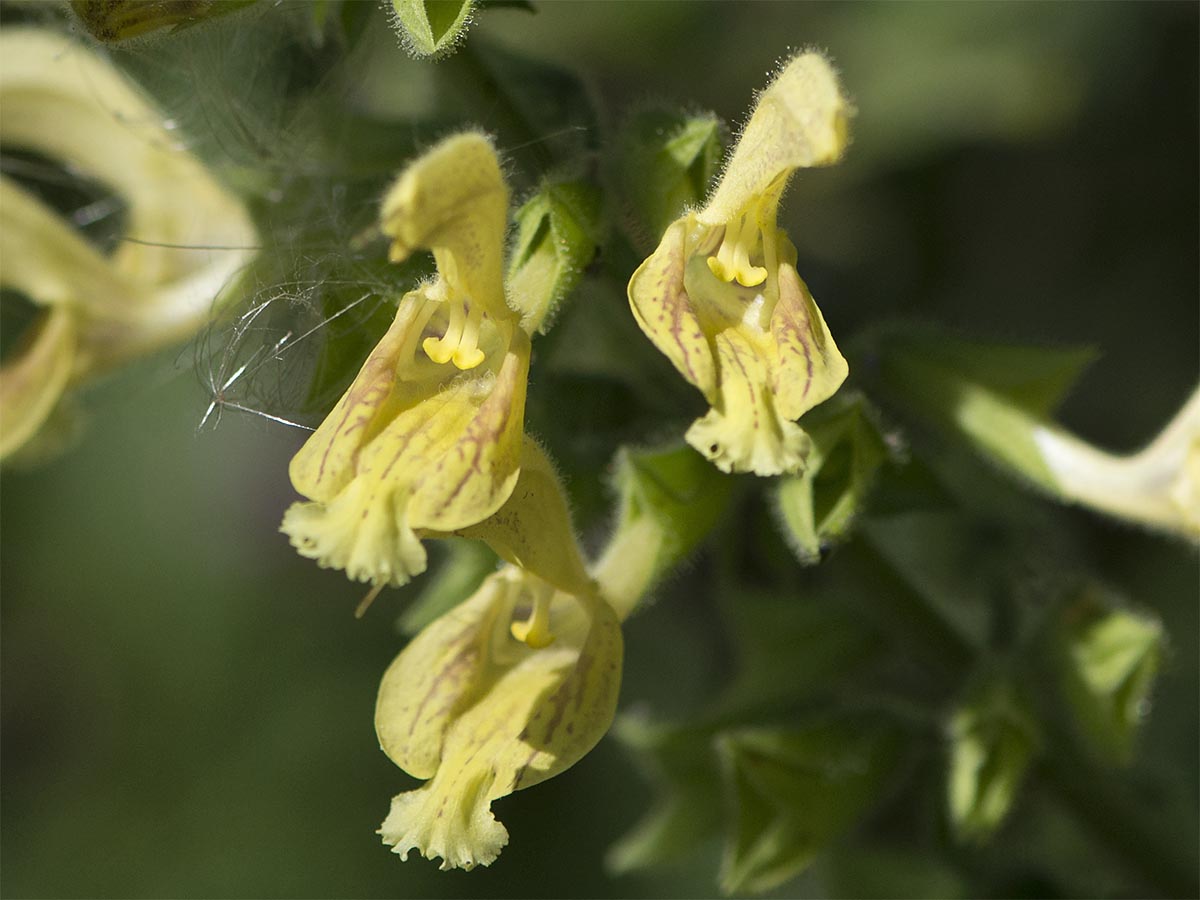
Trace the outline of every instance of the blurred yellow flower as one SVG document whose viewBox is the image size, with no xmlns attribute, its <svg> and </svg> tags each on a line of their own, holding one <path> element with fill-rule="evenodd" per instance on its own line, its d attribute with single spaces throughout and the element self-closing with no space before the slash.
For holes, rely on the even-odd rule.
<svg viewBox="0 0 1200 900">
<path fill-rule="evenodd" d="M 1200 391 L 1198 387 L 1173 418 L 1145 449 L 1125 456 L 1107 452 L 1084 441 L 1051 422 L 1034 422 L 1029 425 L 1033 443 L 1052 479 L 1052 485 L 1063 498 L 1115 516 L 1181 535 L 1194 542 L 1200 542 Z"/>
<path fill-rule="evenodd" d="M 103 255 L 42 201 L 10 179 L 0 175 L 0 286 L 22 293 L 43 311 L 40 322 L 0 370 L 0 459 L 30 446 L 67 392 L 111 368 L 194 333 L 229 296 L 235 278 L 253 256 L 258 237 L 245 209 L 192 155 L 177 145 L 161 115 L 106 61 L 62 35 L 32 27 L 0 30 L 0 139 L 7 150 L 34 151 L 101 183 L 127 204 L 127 237 L 110 256 Z"/>
<path fill-rule="evenodd" d="M 846 147 L 849 109 L 833 69 L 821 54 L 805 53 L 792 60 L 763 92 L 714 193 L 703 210 L 688 213 L 669 226 L 656 251 L 634 273 L 627 288 L 632 309 L 641 328 L 687 380 L 702 392 L 713 409 L 689 428 L 686 440 L 724 471 L 769 475 L 802 471 L 810 441 L 794 420 L 835 393 L 848 370 L 808 289 L 796 272 L 796 249 L 776 223 L 779 201 L 794 169 L 833 164 Z"/>
</svg>

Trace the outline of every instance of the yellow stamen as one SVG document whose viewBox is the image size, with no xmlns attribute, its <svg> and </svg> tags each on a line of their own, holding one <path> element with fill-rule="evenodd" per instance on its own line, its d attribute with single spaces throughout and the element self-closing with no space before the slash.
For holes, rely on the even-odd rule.
<svg viewBox="0 0 1200 900">
<path fill-rule="evenodd" d="M 710 270 L 716 277 L 725 282 L 737 281 L 741 285 L 747 287 L 757 286 L 765 281 L 768 273 L 766 268 L 752 265 L 750 261 L 750 253 L 759 238 L 759 229 L 746 221 L 753 213 L 745 213 L 727 224 L 724 237 L 716 255 L 708 258 L 707 263 Z"/>
<path fill-rule="evenodd" d="M 450 322 L 442 338 L 427 337 L 422 343 L 422 347 L 431 360 L 441 365 L 452 361 L 460 370 L 469 370 L 483 362 L 484 354 L 477 346 L 482 315 L 481 307 L 468 301 L 450 299 Z"/>
<path fill-rule="evenodd" d="M 540 649 L 554 642 L 554 636 L 549 627 L 550 613 L 550 605 L 554 590 L 550 585 L 540 585 L 534 590 L 533 605 L 528 619 L 523 622 L 515 622 L 510 625 L 510 630 L 514 638 L 523 642 L 532 649 Z"/>
</svg>

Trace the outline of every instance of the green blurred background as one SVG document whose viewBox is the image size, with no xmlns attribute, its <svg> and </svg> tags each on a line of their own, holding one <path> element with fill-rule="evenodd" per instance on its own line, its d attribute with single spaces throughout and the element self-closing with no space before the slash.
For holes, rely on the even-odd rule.
<svg viewBox="0 0 1200 900">
<path fill-rule="evenodd" d="M 497 863 L 487 871 L 441 873 L 422 859 L 403 864 L 373 836 L 393 794 L 413 783 L 378 751 L 371 722 L 377 680 L 403 642 L 392 623 L 408 592 L 387 592 L 361 621 L 351 615 L 362 589 L 294 554 L 277 526 L 293 496 L 285 470 L 304 433 L 227 410 L 216 428 L 197 429 L 210 398 L 211 357 L 183 347 L 120 373 L 86 395 L 87 428 L 71 453 L 35 468 L 5 471 L 2 482 L 2 893 L 11 897 L 456 896 L 705 896 L 714 894 L 715 848 L 701 846 L 687 863 L 655 874 L 612 877 L 603 868 L 605 849 L 645 811 L 648 789 L 611 738 L 565 775 L 496 804 L 513 838 Z M 569 67 L 583 75 L 601 110 L 595 146 L 634 104 L 657 99 L 714 110 L 735 128 L 778 60 L 810 44 L 829 50 L 855 102 L 854 145 L 844 166 L 799 176 L 784 208 L 804 273 L 836 336 L 897 316 L 944 323 L 981 337 L 1094 345 L 1102 354 L 1062 412 L 1067 425 L 1113 449 L 1133 449 L 1150 437 L 1194 388 L 1200 366 L 1198 8 L 1195 4 L 876 4 L 541 2 L 536 11 L 485 9 L 469 36 Z M 1099 575 L 1163 618 L 1173 642 L 1138 765 L 1167 767 L 1191 802 L 1198 791 L 1197 558 L 1188 548 L 1073 510 L 1067 516 Z M 658 591 L 656 603 L 629 622 L 622 706 L 674 717 L 699 706 L 730 678 L 730 650 L 701 568 Z M 406 102 L 416 64 L 400 60 L 399 74 L 362 102 L 387 107 Z M 814 897 L 839 891 L 838 874 L 820 866 L 777 894 Z M 573 491 L 594 495 L 605 473 L 568 467 Z M 1070 861 L 1078 837 L 1060 834 L 1034 854 Z M 1055 894 L 1056 881 L 999 881 L 1009 893 Z M 215 22 L 239 54 L 238 18 Z M 624 304 L 619 288 L 588 294 L 590 302 Z M 372 5 L 380 42 L 395 41 Z"/>
</svg>

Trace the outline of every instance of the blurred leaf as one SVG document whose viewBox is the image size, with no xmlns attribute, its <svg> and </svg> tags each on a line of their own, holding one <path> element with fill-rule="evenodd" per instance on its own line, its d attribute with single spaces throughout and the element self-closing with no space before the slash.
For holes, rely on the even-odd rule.
<svg viewBox="0 0 1200 900">
<path fill-rule="evenodd" d="M 710 183 L 717 171 L 722 155 L 721 123 L 713 113 L 687 113 L 681 110 L 651 107 L 633 113 L 625 125 L 619 140 L 616 161 L 624 201 L 632 212 L 641 238 L 650 246 L 655 245 L 670 223 L 680 216 L 687 207 L 700 204 L 708 193 Z"/>
<path fill-rule="evenodd" d="M 1130 40 L 1130 13 L 1119 7 L 1106 8 L 1084 21 L 1064 7 L 1049 7 L 1039 16 L 1022 15 L 1020 8 L 997 3 L 975 9 L 942 3 L 925 9 L 904 4 L 884 4 L 854 10 L 848 15 L 836 17 L 826 39 L 853 90 L 861 114 L 856 127 L 856 166 L 903 165 L 953 144 L 987 141 L 1028 141 L 1068 129 L 1084 107 L 1089 87 L 1095 89 L 1096 69 L 1105 65 L 1136 63 L 1137 50 L 1120 46 Z M 910 62 L 901 73 L 887 63 L 899 54 Z"/>
<path fill-rule="evenodd" d="M 415 56 L 443 56 L 451 52 L 463 37 L 470 22 L 473 0 L 391 0 L 395 16 L 393 23 L 408 49 Z"/>
<path fill-rule="evenodd" d="M 539 11 L 532 0 L 476 0 L 476 6 L 480 9 L 516 9 L 535 14 Z"/>
<path fill-rule="evenodd" d="M 915 594 L 969 646 L 981 648 L 987 645 L 990 634 L 994 585 L 998 572 L 1004 570 L 1006 559 L 1001 535 L 994 529 L 958 511 L 938 510 L 918 511 L 863 521 L 860 531 Z"/>
<path fill-rule="evenodd" d="M 505 149 L 507 156 L 524 161 L 523 170 L 541 175 L 558 167 L 573 167 L 595 150 L 598 144 L 599 126 L 593 98 L 578 75 L 567 69 L 516 53 L 495 43 L 474 39 L 464 52 L 451 58 L 445 71 L 454 81 L 459 98 L 467 109 L 467 115 L 497 135 L 497 144 Z"/>
<path fill-rule="evenodd" d="M 1153 616 L 1114 606 L 1094 588 L 1090 588 L 1066 611 L 1059 635 L 1060 671 L 1067 697 L 1084 730 L 1100 749 L 1119 762 L 1128 763 L 1132 760 L 1135 737 L 1149 707 L 1151 690 L 1162 661 L 1166 640 L 1161 622 Z"/>
<path fill-rule="evenodd" d="M 1055 493 L 1058 485 L 1035 441 L 1035 429 L 1057 405 L 1095 355 L 1091 350 L 1009 346 L 970 341 L 929 330 L 906 329 L 885 334 L 879 345 L 879 386 L 893 401 L 968 441 L 980 452 Z"/>
<path fill-rule="evenodd" d="M 176 31 L 234 12 L 255 2 L 255 0 L 71 0 L 70 5 L 90 35 L 99 40 L 110 43 L 124 40 L 169 27 Z"/>
<path fill-rule="evenodd" d="M 604 595 L 617 607 L 622 619 L 637 605 L 651 585 L 694 549 L 716 525 L 730 497 L 732 479 L 719 473 L 689 446 L 678 446 L 663 450 L 634 450 L 622 447 L 616 458 L 614 483 L 619 503 L 616 529 L 593 571 Z"/>
<path fill-rule="evenodd" d="M 872 802 L 897 759 L 898 733 L 874 719 L 871 723 L 831 719 L 789 729 L 742 729 L 723 733 L 716 738 L 734 816 L 722 863 L 720 882 L 725 893 L 759 892 L 775 888 L 802 872 L 826 845 L 860 816 Z"/>
<path fill-rule="evenodd" d="M 621 294 L 606 281 L 588 278 L 580 285 L 575 299 L 563 312 L 561 321 L 538 347 L 545 355 L 545 366 L 554 372 L 618 382 L 636 393 L 639 401 L 626 414 L 632 414 L 646 408 L 652 412 L 679 415 L 679 397 L 691 398 L 669 374 L 675 371 L 650 341 L 645 340 Z"/>
<path fill-rule="evenodd" d="M 904 340 L 906 351 L 961 373 L 971 381 L 1007 397 L 1032 415 L 1049 416 L 1099 354 L 1094 348 L 1062 348 L 997 344 L 957 338 L 941 333 L 924 333 L 913 331 Z"/>
<path fill-rule="evenodd" d="M 862 396 L 843 392 L 805 417 L 803 425 L 813 442 L 803 475 L 781 478 L 775 489 L 775 502 L 785 534 L 801 562 L 814 563 L 820 560 L 822 550 L 847 535 L 864 505 L 879 468 L 887 458 L 887 446 Z"/>
<path fill-rule="evenodd" d="M 827 863 L 822 869 L 823 881 L 830 896 L 862 898 L 887 898 L 902 897 L 955 900 L 972 896 L 965 879 L 944 861 L 928 853 L 880 848 L 835 847 L 826 856 Z"/>
<path fill-rule="evenodd" d="M 651 808 L 636 825 L 622 836 L 609 850 L 605 862 L 614 872 L 622 873 L 662 863 L 693 851 L 698 844 L 717 835 L 720 831 L 722 794 L 718 761 L 707 735 L 688 728 L 652 724 L 639 717 L 623 716 L 617 722 L 613 732 L 633 754 L 638 767 L 654 789 L 655 799 Z"/>
<path fill-rule="evenodd" d="M 950 722 L 950 757 L 948 771 L 948 802 L 951 821 L 960 839 L 967 841 L 981 841 L 991 835 L 1006 817 L 1013 805 L 1039 741 L 1038 730 L 1026 703 L 1011 682 L 1001 676 L 989 676 L 976 685 L 961 706 L 954 712 Z"/>
<path fill-rule="evenodd" d="M 720 709 L 735 711 L 765 708 L 836 690 L 882 648 L 881 635 L 842 601 L 837 590 L 805 593 L 756 590 L 743 584 L 722 592 L 731 598 L 726 615 L 733 630 L 738 661 L 737 676 L 721 699 Z"/>
<path fill-rule="evenodd" d="M 520 311 L 529 330 L 547 331 L 562 300 L 575 289 L 594 256 L 600 239 L 601 193 L 596 186 L 584 181 L 546 181 L 514 214 L 517 231 L 506 278 L 506 287 L 511 303 Z"/>
</svg>

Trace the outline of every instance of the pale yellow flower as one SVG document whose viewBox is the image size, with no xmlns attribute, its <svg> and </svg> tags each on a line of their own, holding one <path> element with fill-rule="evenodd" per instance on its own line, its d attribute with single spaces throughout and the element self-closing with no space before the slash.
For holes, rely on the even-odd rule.
<svg viewBox="0 0 1200 900">
<path fill-rule="evenodd" d="M 796 273 L 796 249 L 777 224 L 778 204 L 794 169 L 835 163 L 844 151 L 849 108 L 831 66 L 820 54 L 806 53 L 792 60 L 762 94 L 713 195 L 704 209 L 687 213 L 668 228 L 656 252 L 633 274 L 627 291 L 637 323 L 687 380 L 701 391 L 713 408 L 687 431 L 686 440 L 725 472 L 751 472 L 767 475 L 802 471 L 810 440 L 794 420 L 833 394 L 845 378 L 848 370 L 806 285 Z"/>
<path fill-rule="evenodd" d="M 429 859 L 441 857 L 443 870 L 491 864 L 508 841 L 508 832 L 489 811 L 493 800 L 544 781 L 571 766 L 590 750 L 611 725 L 619 692 L 623 647 L 619 621 L 607 603 L 592 591 L 571 594 L 557 589 L 527 571 L 510 566 L 488 578 L 473 596 L 423 630 L 396 659 L 383 679 L 376 708 L 376 728 L 383 751 L 406 772 L 429 781 L 420 788 L 396 796 L 378 833 L 404 859 L 413 848 Z"/>
<path fill-rule="evenodd" d="M 293 504 L 281 526 L 299 551 L 324 566 L 344 569 L 351 579 L 399 586 L 426 568 L 426 555 L 418 537 L 423 534 L 456 532 L 489 518 L 509 498 L 520 474 L 524 410 L 530 343 L 504 298 L 502 270 L 508 195 L 493 147 L 480 133 L 465 133 L 448 138 L 410 165 L 389 191 L 381 211 L 382 230 L 393 238 L 389 258 L 400 262 L 418 248 L 431 248 L 439 271 L 436 279 L 404 295 L 393 323 L 344 396 L 294 458 L 289 469 L 294 487 L 311 501 Z"/>
<path fill-rule="evenodd" d="M 1118 517 L 1183 536 L 1194 542 L 1200 542 L 1200 389 L 1196 390 L 1159 434 L 1143 449 L 1131 455 L 1112 454 L 1085 442 L 1054 423 L 1036 420 L 1025 424 L 1050 480 L 1049 486 L 1066 499 Z"/>
<path fill-rule="evenodd" d="M 108 369 L 195 333 L 230 295 L 237 275 L 251 260 L 258 236 L 241 202 L 218 183 L 197 159 L 179 146 L 160 113 L 106 61 L 60 34 L 35 28 L 0 29 L 0 138 L 6 149 L 34 151 L 99 182 L 120 198 L 127 207 L 127 237 L 109 257 L 100 253 L 49 207 L 9 178 L 0 177 L 0 286 L 20 292 L 45 312 L 18 353 L 0 369 L 0 458 L 30 444 L 67 392 Z"/>
</svg>

